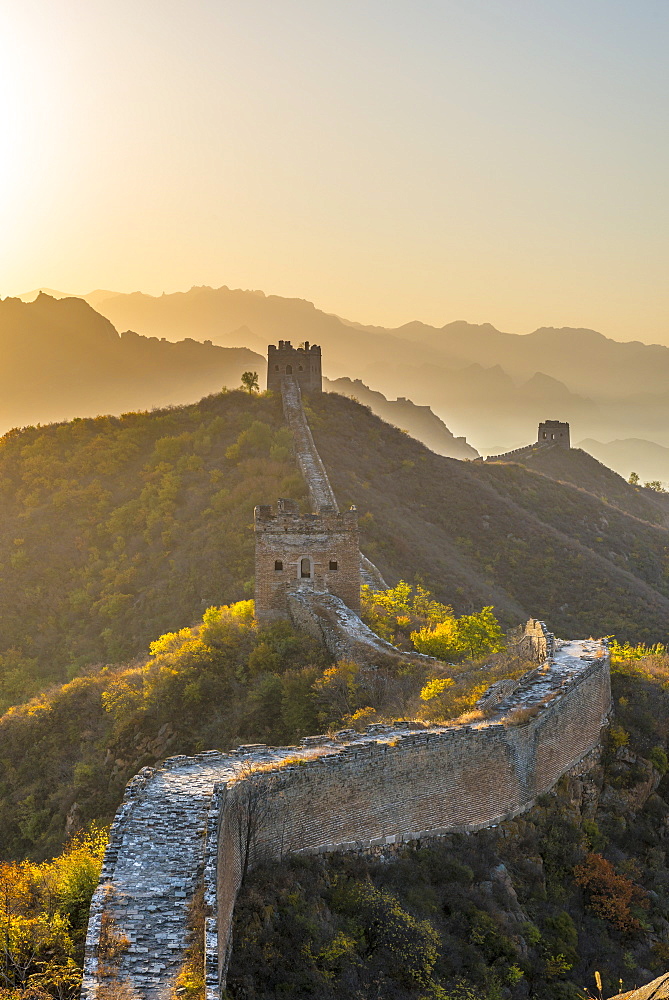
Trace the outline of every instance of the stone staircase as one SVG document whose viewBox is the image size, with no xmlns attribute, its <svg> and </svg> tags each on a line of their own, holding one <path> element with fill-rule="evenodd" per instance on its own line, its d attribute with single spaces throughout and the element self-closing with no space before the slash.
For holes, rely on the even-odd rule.
<svg viewBox="0 0 669 1000">
<path fill-rule="evenodd" d="M 329 508 L 335 513 L 339 512 L 338 505 L 324 466 L 316 448 L 303 408 L 300 388 L 294 376 L 283 376 L 281 382 L 284 415 L 293 435 L 296 458 L 301 471 L 309 489 L 310 499 L 313 510 L 317 512 L 324 508 Z"/>
<path fill-rule="evenodd" d="M 284 416 L 293 436 L 296 459 L 309 490 L 310 502 L 315 513 L 324 509 L 329 509 L 336 513 L 340 511 L 325 468 L 316 448 L 303 407 L 300 388 L 294 376 L 283 376 L 281 380 L 282 397 Z M 377 567 L 361 553 L 361 581 L 375 591 L 387 590 L 388 586 Z"/>
</svg>

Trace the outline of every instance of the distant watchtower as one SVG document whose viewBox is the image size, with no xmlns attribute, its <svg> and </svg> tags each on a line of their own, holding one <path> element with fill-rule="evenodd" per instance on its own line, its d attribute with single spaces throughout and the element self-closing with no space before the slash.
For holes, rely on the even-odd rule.
<svg viewBox="0 0 669 1000">
<path fill-rule="evenodd" d="M 547 420 L 540 423 L 538 429 L 538 444 L 553 443 L 568 449 L 570 448 L 570 430 L 569 423 L 555 420 Z"/>
<path fill-rule="evenodd" d="M 265 623 L 288 616 L 287 594 L 302 589 L 331 593 L 358 614 L 360 610 L 360 559 L 357 509 L 353 508 L 340 515 L 329 508 L 322 508 L 318 514 L 302 515 L 295 500 L 279 499 L 276 509 L 270 505 L 256 506 L 255 511 L 255 611 L 258 621 Z"/>
<path fill-rule="evenodd" d="M 297 382 L 302 392 L 322 392 L 321 349 L 319 345 L 311 345 L 307 340 L 302 347 L 294 348 L 289 341 L 280 340 L 277 347 L 273 345 L 268 345 L 267 389 L 271 391 L 280 392 L 282 376 L 293 376 Z"/>
</svg>

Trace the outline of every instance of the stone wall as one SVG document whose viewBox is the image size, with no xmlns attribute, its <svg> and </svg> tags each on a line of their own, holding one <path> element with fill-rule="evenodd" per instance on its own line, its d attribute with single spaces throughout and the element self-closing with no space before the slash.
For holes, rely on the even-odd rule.
<svg viewBox="0 0 669 1000">
<path fill-rule="evenodd" d="M 252 780 L 269 781 L 267 814 L 253 847 L 253 860 L 267 861 L 297 852 L 367 851 L 437 837 L 453 831 L 469 832 L 493 825 L 526 810 L 539 795 L 549 791 L 562 775 L 588 762 L 597 749 L 611 703 L 608 657 L 602 655 L 581 662 L 580 669 L 553 673 L 548 699 L 546 674 L 533 670 L 524 690 L 515 691 L 513 703 L 501 706 L 496 719 L 484 724 L 440 727 L 414 732 L 376 727 L 378 736 L 338 748 L 332 744 L 313 759 L 258 775 Z M 219 941 L 224 942 L 218 959 L 222 984 L 230 945 L 229 931 L 240 874 L 239 815 L 246 787 L 244 778 L 228 787 L 220 836 L 219 872 L 225 873 L 219 885 Z M 562 660 L 571 658 L 577 644 L 567 644 Z M 531 694 L 538 684 L 540 696 L 535 707 Z"/>
<path fill-rule="evenodd" d="M 475 831 L 527 809 L 538 795 L 549 790 L 562 774 L 591 766 L 610 707 L 609 663 L 604 645 L 588 640 L 558 644 L 554 659 L 528 673 L 487 720 L 468 726 L 370 726 L 362 735 L 351 731 L 304 739 L 300 747 L 272 748 L 256 745 L 225 753 L 211 751 L 192 758 L 174 757 L 157 769 L 146 769 L 130 783 L 114 824 L 100 883 L 93 899 L 87 942 L 82 998 L 95 1000 L 103 980 L 97 952 L 103 911 L 111 917 L 130 946 L 119 958 L 117 977 L 142 1000 L 161 1000 L 170 993 L 186 948 L 188 902 L 203 879 L 208 910 L 206 936 L 207 1000 L 219 1000 L 230 946 L 230 926 L 239 883 L 249 791 L 260 790 L 257 831 L 250 840 L 252 864 L 294 852 L 365 851 L 393 850 L 456 830 Z"/>
<path fill-rule="evenodd" d="M 311 506 L 312 510 L 317 511 L 326 508 L 338 511 L 337 502 L 324 466 L 316 448 L 310 428 L 303 409 L 301 391 L 297 381 L 291 377 L 283 377 L 280 384 L 284 416 L 292 433 L 296 460 L 299 468 L 308 487 Z"/>
<path fill-rule="evenodd" d="M 309 490 L 309 497 L 312 510 L 316 511 L 327 510 L 338 513 L 337 501 L 326 471 L 315 445 L 303 408 L 300 388 L 295 378 L 283 376 L 280 385 L 285 419 L 292 433 L 296 461 Z M 375 591 L 387 589 L 387 585 L 376 566 L 361 553 L 360 558 L 360 575 L 362 582 L 371 587 Z"/>
<path fill-rule="evenodd" d="M 444 673 L 444 663 L 434 658 L 417 652 L 400 650 L 374 633 L 342 600 L 332 594 L 302 590 L 290 593 L 287 598 L 290 617 L 295 627 L 306 632 L 324 644 L 335 660 L 351 660 L 362 665 L 378 666 L 398 661 L 419 663 L 425 666 L 433 666 L 437 673 Z"/>
</svg>

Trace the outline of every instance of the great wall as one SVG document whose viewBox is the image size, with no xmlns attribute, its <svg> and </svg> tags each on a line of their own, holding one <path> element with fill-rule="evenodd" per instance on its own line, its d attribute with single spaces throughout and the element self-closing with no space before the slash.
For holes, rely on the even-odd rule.
<svg viewBox="0 0 669 1000">
<path fill-rule="evenodd" d="M 93 898 L 87 936 L 82 999 L 102 998 L 111 976 L 141 1000 L 169 1000 L 187 947 L 189 903 L 202 885 L 206 910 L 204 941 L 207 1000 L 221 1000 L 230 952 L 234 905 L 244 869 L 294 853 L 348 851 L 391 854 L 455 831 L 474 832 L 521 813 L 566 774 L 585 773 L 596 761 L 611 702 L 608 649 L 595 639 L 566 642 L 554 639 L 541 622 L 530 621 L 522 641 L 539 664 L 517 681 L 501 681 L 485 695 L 486 718 L 474 723 L 425 726 L 408 723 L 369 726 L 363 734 L 350 730 L 306 738 L 296 747 L 245 746 L 225 753 L 214 750 L 192 757 L 174 757 L 155 768 L 145 768 L 130 782 L 112 827 L 100 881 Z M 358 617 L 354 586 L 363 572 L 376 587 L 384 585 L 376 568 L 358 555 L 356 511 L 340 514 L 301 405 L 299 372 L 304 372 L 302 387 L 317 392 L 320 378 L 320 349 L 283 342 L 269 351 L 268 387 L 282 390 L 285 416 L 293 432 L 296 458 L 305 478 L 316 515 L 303 515 L 289 504 L 256 509 L 256 598 L 259 619 L 282 615 L 322 638 L 335 658 L 352 657 L 371 664 L 401 654 L 369 630 Z M 104 954 L 111 935 L 126 942 L 111 963 Z"/>
</svg>

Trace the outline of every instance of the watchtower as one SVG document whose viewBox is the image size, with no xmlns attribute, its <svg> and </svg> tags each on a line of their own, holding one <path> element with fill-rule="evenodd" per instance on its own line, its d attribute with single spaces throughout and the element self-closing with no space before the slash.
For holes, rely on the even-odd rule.
<svg viewBox="0 0 669 1000">
<path fill-rule="evenodd" d="M 547 420 L 540 423 L 538 429 L 538 444 L 553 443 L 568 449 L 570 448 L 570 430 L 569 423 L 555 420 Z"/>
<path fill-rule="evenodd" d="M 279 340 L 278 346 L 268 345 L 267 390 L 280 392 L 282 376 L 293 376 L 297 382 L 302 392 L 322 392 L 321 349 L 319 345 L 311 345 L 307 340 L 302 347 L 294 348 L 289 341 Z"/>
<path fill-rule="evenodd" d="M 257 620 L 263 623 L 288 616 L 287 594 L 302 589 L 328 592 L 339 598 L 357 614 L 360 610 L 360 565 L 358 519 L 355 506 L 341 515 L 324 506 L 318 514 L 301 514 L 295 501 L 280 498 L 275 509 L 270 505 L 256 506 L 255 511 L 255 607 Z"/>
</svg>

